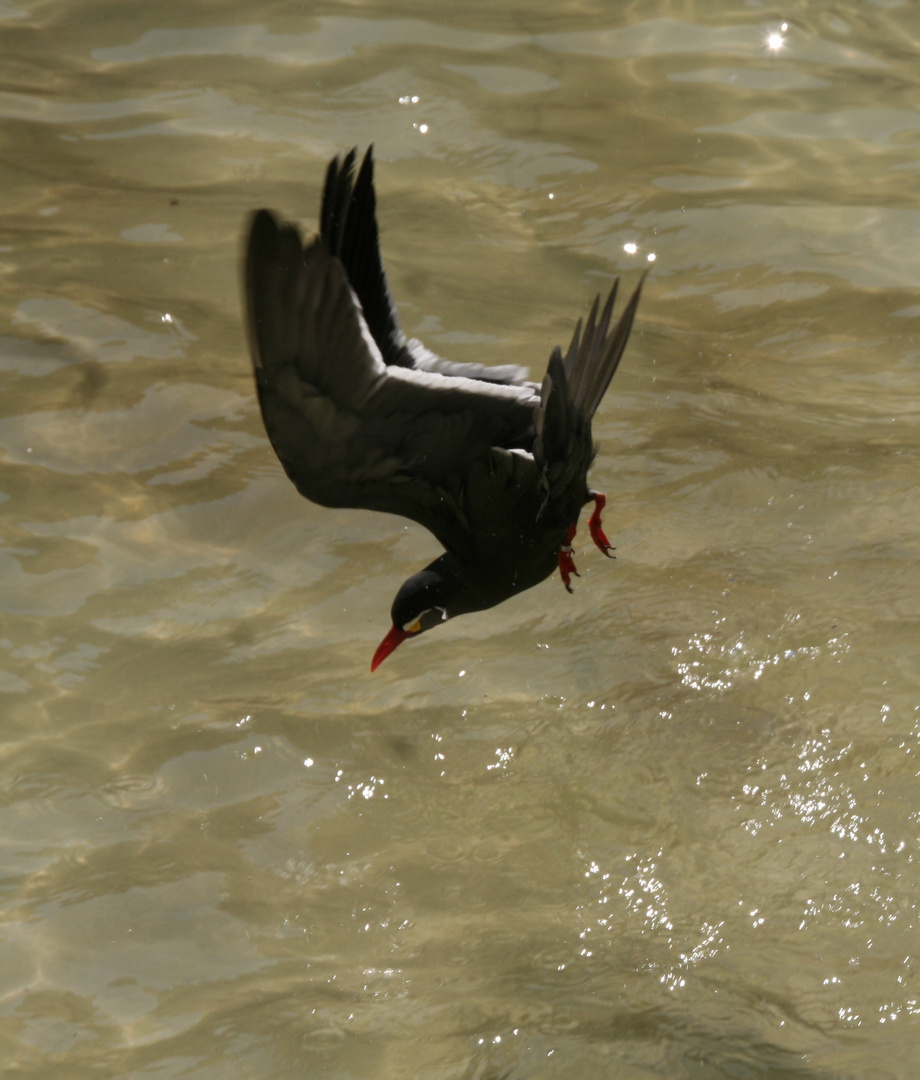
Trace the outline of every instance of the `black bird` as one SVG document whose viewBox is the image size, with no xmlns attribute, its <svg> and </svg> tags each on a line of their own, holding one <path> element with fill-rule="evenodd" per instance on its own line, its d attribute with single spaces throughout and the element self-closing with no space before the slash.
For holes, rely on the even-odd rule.
<svg viewBox="0 0 920 1080">
<path fill-rule="evenodd" d="M 321 505 L 379 510 L 406 516 L 431 530 L 446 552 L 403 584 L 392 605 L 392 626 L 373 656 L 372 671 L 403 641 L 460 614 L 488 608 L 542 581 L 558 566 L 567 591 L 575 569 L 571 546 L 582 505 L 594 501 L 588 532 L 604 555 L 612 552 L 600 522 L 606 498 L 587 487 L 587 471 L 596 453 L 590 423 L 616 369 L 630 333 L 642 286 L 641 279 L 614 328 L 609 327 L 617 291 L 616 280 L 601 311 L 596 297 L 584 329 L 579 319 L 566 355 L 554 347 L 541 387 L 526 381 L 526 369 L 449 363 L 403 335 L 380 257 L 371 147 L 355 177 L 356 150 L 328 165 L 320 218 L 320 235 L 304 246 L 297 229 L 263 209 L 253 215 L 249 228 L 245 281 L 249 337 L 259 399 L 267 434 L 287 474 L 303 496 Z"/>
</svg>

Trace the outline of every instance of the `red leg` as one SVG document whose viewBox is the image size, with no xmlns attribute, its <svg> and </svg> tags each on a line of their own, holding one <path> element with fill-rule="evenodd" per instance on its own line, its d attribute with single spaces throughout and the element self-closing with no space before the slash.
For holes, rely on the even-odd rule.
<svg viewBox="0 0 920 1080">
<path fill-rule="evenodd" d="M 595 544 L 606 556 L 610 557 L 613 550 L 602 528 L 601 513 L 606 504 L 606 497 L 602 494 L 596 492 L 593 496 L 595 508 L 589 520 L 588 526 L 591 537 Z"/>
<path fill-rule="evenodd" d="M 569 593 L 573 592 L 570 582 L 572 574 L 579 576 L 575 567 L 571 543 L 575 536 L 577 527 L 574 523 L 566 532 L 563 543 L 558 552 L 558 561 L 561 578 L 566 589 Z"/>
</svg>

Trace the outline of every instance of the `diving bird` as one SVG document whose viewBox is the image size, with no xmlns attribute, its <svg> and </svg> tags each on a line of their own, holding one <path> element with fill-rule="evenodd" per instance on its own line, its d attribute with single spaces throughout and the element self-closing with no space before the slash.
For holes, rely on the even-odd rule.
<svg viewBox="0 0 920 1080">
<path fill-rule="evenodd" d="M 584 328 L 579 320 L 566 354 L 554 347 L 541 386 L 528 382 L 526 369 L 448 362 L 403 334 L 380 256 L 371 146 L 356 174 L 356 149 L 330 162 L 326 174 L 318 236 L 304 244 L 296 227 L 261 209 L 249 221 L 244 285 L 250 346 L 260 407 L 269 439 L 289 478 L 304 497 L 323 506 L 362 508 L 403 515 L 430 530 L 445 552 L 402 584 L 391 607 L 392 626 L 373 655 L 372 672 L 402 642 L 462 614 L 489 608 L 544 580 L 558 567 L 568 592 L 575 569 L 571 547 L 582 506 L 594 502 L 587 529 L 596 546 L 608 557 L 612 550 L 600 522 L 606 497 L 589 489 L 586 473 L 596 453 L 590 423 L 625 350 L 645 275 L 612 327 L 617 280 L 602 307 L 597 295 Z"/>
</svg>

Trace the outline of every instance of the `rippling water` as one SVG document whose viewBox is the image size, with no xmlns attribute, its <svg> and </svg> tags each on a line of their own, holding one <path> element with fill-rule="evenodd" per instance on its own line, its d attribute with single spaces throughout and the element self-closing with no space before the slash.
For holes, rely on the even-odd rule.
<svg viewBox="0 0 920 1080">
<path fill-rule="evenodd" d="M 920 519 L 920 8 L 909 2 L 643 4 L 160 4 L 0 0 L 0 383 L 2 770 L 0 774 L 0 1051 L 11 1078 L 427 1078 L 480 1080 L 914 1077 L 920 1026 L 920 666 L 918 662 Z M 237 294 L 244 216 L 263 204 L 314 225 L 327 158 L 375 142 L 384 252 L 406 329 L 455 359 L 529 364 L 535 373 L 614 273 L 631 285 L 655 256 L 629 352 L 595 423 L 615 564 L 581 544 L 575 596 L 554 581 L 403 647 L 371 678 L 367 668 L 399 583 L 438 551 L 431 536 L 395 517 L 314 507 L 296 496 L 267 444 L 255 402 Z"/>
</svg>

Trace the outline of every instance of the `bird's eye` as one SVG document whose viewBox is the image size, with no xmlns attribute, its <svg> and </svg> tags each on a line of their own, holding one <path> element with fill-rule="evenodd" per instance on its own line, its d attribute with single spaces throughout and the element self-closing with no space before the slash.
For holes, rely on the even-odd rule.
<svg viewBox="0 0 920 1080">
<path fill-rule="evenodd" d="M 440 622 L 448 619 L 448 614 L 445 608 L 440 606 L 435 606 L 422 612 L 414 619 L 402 626 L 402 630 L 407 633 L 414 634 L 431 627 Z"/>
</svg>

